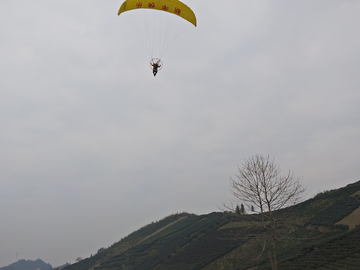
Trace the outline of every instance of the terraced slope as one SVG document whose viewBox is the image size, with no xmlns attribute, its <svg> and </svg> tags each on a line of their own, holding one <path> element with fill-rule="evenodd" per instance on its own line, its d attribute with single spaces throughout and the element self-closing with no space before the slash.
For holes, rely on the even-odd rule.
<svg viewBox="0 0 360 270">
<path fill-rule="evenodd" d="M 65 268 L 65 270 L 188 270 L 194 269 L 211 270 L 223 270 L 270 269 L 266 254 L 263 250 L 264 242 L 261 236 L 261 229 L 258 215 L 238 215 L 226 212 L 217 212 L 201 216 L 185 213 L 170 216 L 141 228 L 108 248 L 102 249 L 95 255 L 80 262 Z M 278 253 L 279 269 L 360 269 L 360 226 L 359 210 L 360 206 L 360 181 L 337 190 L 326 191 L 298 205 L 279 211 L 278 214 L 288 214 L 279 223 L 279 234 Z"/>
</svg>

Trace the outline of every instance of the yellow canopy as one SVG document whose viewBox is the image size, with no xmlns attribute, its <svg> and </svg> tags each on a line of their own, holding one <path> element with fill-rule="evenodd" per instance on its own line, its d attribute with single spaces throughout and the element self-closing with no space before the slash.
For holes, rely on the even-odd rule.
<svg viewBox="0 0 360 270">
<path fill-rule="evenodd" d="M 118 15 L 126 11 L 142 8 L 160 10 L 175 14 L 181 17 L 196 26 L 196 18 L 194 13 L 188 6 L 181 2 L 177 0 L 126 0 L 121 6 L 118 12 Z"/>
</svg>

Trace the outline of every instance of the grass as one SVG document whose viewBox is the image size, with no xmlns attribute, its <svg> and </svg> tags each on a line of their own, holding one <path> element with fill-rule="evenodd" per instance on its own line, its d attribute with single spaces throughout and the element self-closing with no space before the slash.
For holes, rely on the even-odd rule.
<svg viewBox="0 0 360 270">
<path fill-rule="evenodd" d="M 336 225 L 339 224 L 348 225 L 349 227 L 349 229 L 353 229 L 358 225 L 360 224 L 360 207 L 355 210 L 349 215 L 338 222 L 334 224 Z"/>
<path fill-rule="evenodd" d="M 356 195 L 360 196 L 360 190 L 359 190 L 354 193 L 349 196 L 356 197 Z"/>
<path fill-rule="evenodd" d="M 253 221 L 240 221 L 238 222 L 230 222 L 219 228 L 219 230 L 228 229 L 238 228 L 242 228 L 251 226 L 255 226 L 259 224 Z"/>
</svg>

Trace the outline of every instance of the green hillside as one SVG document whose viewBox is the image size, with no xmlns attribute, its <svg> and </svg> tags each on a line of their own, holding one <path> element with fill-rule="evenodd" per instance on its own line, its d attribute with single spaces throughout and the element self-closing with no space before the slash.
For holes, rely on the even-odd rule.
<svg viewBox="0 0 360 270">
<path fill-rule="evenodd" d="M 65 268 L 67 270 L 166 270 L 189 270 L 193 269 L 212 270 L 227 269 L 231 270 L 260 269 L 270 269 L 266 254 L 262 252 L 263 243 L 257 215 L 238 215 L 227 212 L 218 212 L 205 215 L 196 215 L 185 213 L 175 214 L 141 228 L 108 248 L 100 249 L 97 254 Z M 279 269 L 360 269 L 360 225 L 359 211 L 360 207 L 360 181 L 340 189 L 324 192 L 308 200 L 293 207 L 281 210 L 281 214 L 287 214 L 279 229 L 278 257 L 279 261 Z"/>
<path fill-rule="evenodd" d="M 39 259 L 35 260 L 27 260 L 21 259 L 16 262 L 9 265 L 5 267 L 1 267 L 0 270 L 35 270 L 39 269 L 44 270 L 51 270 L 53 269 L 51 265 Z"/>
</svg>

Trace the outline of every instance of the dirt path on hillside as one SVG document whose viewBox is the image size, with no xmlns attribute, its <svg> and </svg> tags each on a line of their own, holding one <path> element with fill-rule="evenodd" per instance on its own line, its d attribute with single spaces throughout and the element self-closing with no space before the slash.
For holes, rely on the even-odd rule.
<svg viewBox="0 0 360 270">
<path fill-rule="evenodd" d="M 180 221 L 181 220 L 182 220 L 188 217 L 184 216 L 176 220 L 163 227 L 151 234 L 146 237 L 139 242 L 140 243 L 157 234 L 167 228 Z"/>
</svg>

